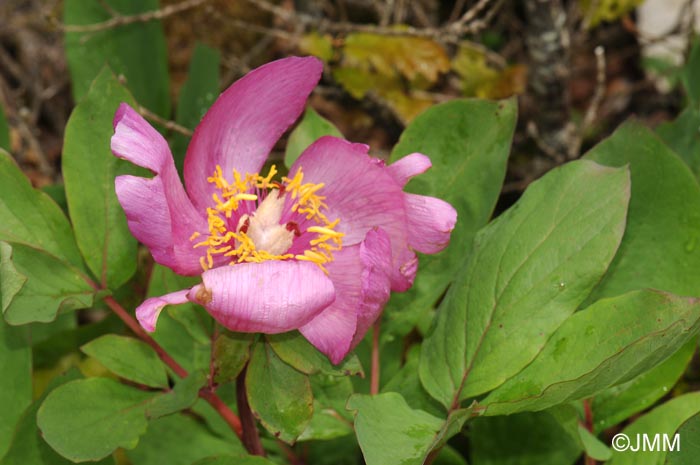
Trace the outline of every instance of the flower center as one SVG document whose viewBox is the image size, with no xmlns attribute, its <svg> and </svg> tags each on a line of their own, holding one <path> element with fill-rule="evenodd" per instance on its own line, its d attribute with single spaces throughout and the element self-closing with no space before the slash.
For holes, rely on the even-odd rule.
<svg viewBox="0 0 700 465">
<path fill-rule="evenodd" d="M 215 259 L 220 256 L 227 257 L 231 265 L 244 262 L 261 262 L 269 260 L 285 260 L 294 259 L 314 262 L 326 271 L 324 265 L 333 260 L 333 252 L 341 249 L 343 233 L 335 231 L 340 219 L 330 222 L 324 212 L 327 208 L 324 197 L 318 194 L 325 184 L 303 183 L 303 174 L 301 167 L 292 178 L 285 177 L 279 182 L 271 180 L 277 173 L 276 166 L 272 166 L 267 176 L 263 177 L 259 173 L 242 175 L 234 170 L 232 184 L 224 178 L 221 167 L 217 165 L 215 173 L 206 180 L 215 185 L 218 191 L 211 195 L 215 205 L 207 209 L 209 231 L 204 240 L 196 243 L 192 247 L 207 247 L 206 256 L 200 258 L 200 262 L 204 271 L 214 267 Z M 203 234 L 196 231 L 189 240 L 194 240 Z"/>
</svg>

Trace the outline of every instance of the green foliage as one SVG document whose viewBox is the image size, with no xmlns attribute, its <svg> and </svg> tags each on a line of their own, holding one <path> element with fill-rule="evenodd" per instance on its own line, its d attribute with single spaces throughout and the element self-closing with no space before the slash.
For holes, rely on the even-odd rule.
<svg viewBox="0 0 700 465">
<path fill-rule="evenodd" d="M 28 329 L 12 327 L 0 318 L 0 374 L 0 405 L 2 405 L 3 412 L 0 418 L 0 458 L 4 455 L 9 447 L 16 425 L 22 414 L 32 401 L 32 384 L 31 380 L 32 366 L 32 356 Z"/>
<path fill-rule="evenodd" d="M 65 34 L 65 47 L 74 98 L 77 102 L 87 94 L 91 84 L 105 64 L 109 64 L 116 74 L 124 77 L 129 88 L 138 102 L 150 110 L 164 117 L 170 117 L 169 79 L 167 65 L 166 42 L 162 24 L 158 20 L 145 23 L 138 23 L 89 32 L 70 32 Z M 122 15 L 131 15 L 159 9 L 159 0 L 67 0 L 64 4 L 64 23 L 70 25 L 83 25 L 99 23 L 110 19 L 111 15 L 110 8 Z"/>
<path fill-rule="evenodd" d="M 5 150 L 10 151 L 10 138 L 9 129 L 4 109 L 0 104 L 0 150 Z"/>
<path fill-rule="evenodd" d="M 288 365 L 281 360 L 269 344 L 259 342 L 254 348 L 245 378 L 246 391 L 251 409 L 255 415 L 266 429 L 275 436 L 288 443 L 293 443 L 304 431 L 311 420 L 313 413 L 313 397 L 310 383 L 308 377 Z"/>
<path fill-rule="evenodd" d="M 287 333 L 265 336 L 268 342 L 279 358 L 297 370 L 308 375 L 322 373 L 339 376 L 364 376 L 363 369 L 357 356 L 353 354 L 349 356 L 337 365 L 332 365 L 327 358 L 317 350 L 299 333 L 295 331 Z"/>
<path fill-rule="evenodd" d="M 447 408 L 458 406 L 461 401 L 496 388 L 525 367 L 541 352 L 549 337 L 576 309 L 604 274 L 619 245 L 624 229 L 629 193 L 629 175 L 627 170 L 607 168 L 587 161 L 570 163 L 552 171 L 530 186 L 517 204 L 477 234 L 473 251 L 438 311 L 435 323 L 423 346 L 419 376 L 428 392 Z"/>
<path fill-rule="evenodd" d="M 110 140 L 114 131 L 112 124 L 114 114 L 120 103 L 125 102 L 133 104 L 133 99 L 108 68 L 104 68 L 93 83 L 87 96 L 76 106 L 67 124 L 62 159 L 62 167 L 69 210 L 78 245 L 90 269 L 103 285 L 115 289 L 125 283 L 136 271 L 136 240 L 129 232 L 123 210 L 117 200 L 114 186 L 115 176 L 123 174 L 136 174 L 140 172 L 133 165 L 113 156 L 110 149 Z"/>
<path fill-rule="evenodd" d="M 226 331 L 220 333 L 214 342 L 213 351 L 214 361 L 216 373 L 216 381 L 221 384 L 228 382 L 234 381 L 246 365 L 250 358 L 250 348 L 254 341 L 254 334 L 236 333 Z"/>
<path fill-rule="evenodd" d="M 59 387 L 50 393 L 38 410 L 37 422 L 44 438 L 51 447 L 63 456 L 74 461 L 99 460 L 109 455 L 118 447 L 132 449 L 137 445 L 140 436 L 145 433 L 147 425 L 146 409 L 155 394 L 126 386 L 105 378 L 89 378 L 91 379 L 73 381 Z"/>
<path fill-rule="evenodd" d="M 409 291 L 392 295 L 385 314 L 389 321 L 384 328 L 385 334 L 406 335 L 427 312 L 431 310 L 445 290 L 469 252 L 475 233 L 487 223 L 495 206 L 505 174 L 512 136 L 515 129 L 517 109 L 515 100 L 492 102 L 476 100 L 458 100 L 433 107 L 420 116 L 404 131 L 391 156 L 392 163 L 410 153 L 419 152 L 429 156 L 433 166 L 428 171 L 409 182 L 405 191 L 442 198 L 454 206 L 458 213 L 458 220 L 449 245 L 441 254 L 420 257 L 420 269 L 413 286 Z"/>
<path fill-rule="evenodd" d="M 689 393 L 672 399 L 637 419 L 622 431 L 635 445 L 638 436 L 647 435 L 651 440 L 657 434 L 667 434 L 672 441 L 675 432 L 688 420 L 700 412 L 700 392 Z M 659 448 L 659 450 L 638 452 L 631 450 L 613 452 L 613 457 L 606 465 L 653 465 L 665 463 L 665 459 L 670 459 L 676 452 L 668 452 Z M 681 452 L 685 443 L 681 442 Z M 697 455 L 693 458 L 697 462 Z"/>
<path fill-rule="evenodd" d="M 700 455 L 700 414 L 696 414 L 683 423 L 677 432 L 679 436 L 680 450 L 667 455 L 665 465 L 691 465 L 697 462 L 697 459 Z"/>
<path fill-rule="evenodd" d="M 180 92 L 175 121 L 188 129 L 194 130 L 208 109 L 214 102 L 219 95 L 219 70 L 221 58 L 219 51 L 198 43 L 194 50 L 188 71 L 188 76 Z M 189 141 L 189 137 L 178 133 L 172 137 L 172 150 L 176 166 L 181 174 L 184 164 L 184 159 Z"/>
<path fill-rule="evenodd" d="M 88 283 L 85 276 L 81 271 L 45 252 L 20 244 L 11 245 L 5 242 L 0 242 L 0 271 L 3 277 L 0 289 L 2 308 L 5 320 L 11 324 L 18 325 L 33 322 L 50 322 L 55 320 L 58 313 L 77 309 L 90 307 L 93 302 L 95 291 Z"/>
<path fill-rule="evenodd" d="M 594 27 L 604 21 L 615 21 L 631 11 L 645 0 L 579 0 L 579 3 L 584 13 L 586 20 L 586 24 L 590 27 Z"/>
<path fill-rule="evenodd" d="M 300 441 L 315 440 L 326 440 L 349 435 L 353 433 L 353 417 L 346 408 L 346 402 L 353 393 L 353 385 L 349 378 L 337 376 L 320 374 L 320 375 L 310 377 L 313 395 L 313 415 L 306 429 L 299 438 Z"/>
<path fill-rule="evenodd" d="M 155 351 L 145 343 L 133 338 L 111 334 L 107 334 L 91 341 L 80 348 L 84 353 L 96 359 L 103 365 L 118 376 L 146 386 L 158 388 L 168 388 L 168 381 L 165 366 L 158 357 Z"/>
<path fill-rule="evenodd" d="M 697 334 L 700 329 L 700 305 L 696 299 L 678 297 L 656 291 L 636 291 L 618 297 L 600 300 L 588 308 L 569 317 L 549 339 L 536 359 L 519 373 L 511 378 L 480 402 L 488 415 L 502 415 L 522 411 L 537 411 L 570 401 L 590 396 L 610 386 L 624 382 L 655 366 L 671 355 Z M 610 338 L 610 328 L 620 328 L 614 338 Z M 647 317 L 639 318 L 640 313 Z"/>
<path fill-rule="evenodd" d="M 320 137 L 328 135 L 342 137 L 341 133 L 333 124 L 321 116 L 311 108 L 309 106 L 305 112 L 301 120 L 295 129 L 291 133 L 285 151 L 285 165 L 290 168 L 304 150 Z"/>
</svg>

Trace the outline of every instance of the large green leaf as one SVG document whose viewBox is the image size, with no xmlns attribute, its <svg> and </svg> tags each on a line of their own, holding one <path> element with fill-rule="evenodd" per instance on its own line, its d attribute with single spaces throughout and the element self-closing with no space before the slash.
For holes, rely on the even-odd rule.
<svg viewBox="0 0 700 465">
<path fill-rule="evenodd" d="M 32 355 L 28 329 L 11 327 L 0 317 L 0 374 L 0 403 L 3 412 L 0 416 L 0 458 L 4 455 L 9 447 L 17 423 L 26 407 L 32 402 Z"/>
<path fill-rule="evenodd" d="M 45 252 L 20 244 L 11 245 L 5 242 L 0 242 L 0 274 L 2 278 L 0 285 L 0 298 L 5 321 L 14 325 L 19 325 L 32 322 L 50 322 L 55 320 L 59 312 L 91 307 L 94 299 L 95 291 L 87 281 L 85 276 L 81 271 Z"/>
<path fill-rule="evenodd" d="M 471 447 L 470 465 L 572 465 L 581 454 L 582 448 L 564 429 L 553 416 L 546 412 L 528 412 L 507 416 L 477 418 L 471 422 L 469 432 Z"/>
<path fill-rule="evenodd" d="M 671 355 L 696 335 L 700 329 L 700 304 L 696 299 L 678 297 L 658 291 L 644 290 L 598 301 L 586 309 L 571 316 L 550 338 L 537 358 L 523 370 L 479 402 L 487 415 L 505 415 L 517 412 L 542 410 L 562 403 L 590 396 L 608 387 L 628 380 L 653 367 Z"/>
<path fill-rule="evenodd" d="M 285 362 L 299 371 L 306 374 L 312 374 L 323 373 L 335 375 L 354 376 L 364 376 L 364 372 L 358 357 L 354 354 L 348 356 L 338 365 L 332 365 L 326 356 L 321 353 L 299 333 L 295 331 L 281 334 L 267 335 L 266 339 L 277 355 Z"/>
<path fill-rule="evenodd" d="M 357 411 L 355 421 L 355 430 L 367 465 L 422 464 L 431 450 L 430 448 L 436 435 L 443 423 L 443 419 L 431 415 L 423 411 L 411 409 L 399 394 L 393 393 L 386 393 L 375 396 L 357 395 L 352 397 L 348 404 L 348 408 Z"/>
<path fill-rule="evenodd" d="M 265 458 L 257 456 L 239 456 L 235 457 L 231 456 L 216 456 L 214 457 L 209 457 L 196 462 L 191 465 L 272 465 L 275 463 Z"/>
<path fill-rule="evenodd" d="M 646 128 L 635 122 L 626 123 L 610 137 L 586 154 L 586 158 L 608 166 L 620 167 L 629 165 L 632 184 L 631 197 L 626 230 L 619 250 L 605 277 L 589 299 L 589 303 L 599 298 L 619 295 L 630 290 L 646 288 L 660 289 L 680 295 L 700 296 L 700 281 L 695 277 L 700 264 L 700 187 L 686 166 L 665 144 Z"/>
<path fill-rule="evenodd" d="M 467 410 L 456 411 L 447 419 L 436 417 L 420 410 L 411 409 L 399 393 L 389 392 L 373 396 L 363 395 L 354 395 L 348 402 L 348 408 L 355 411 L 355 431 L 367 465 L 422 465 L 433 450 L 441 445 L 450 437 L 458 432 L 469 415 Z"/>
<path fill-rule="evenodd" d="M 0 240 L 24 244 L 45 251 L 74 265 L 82 268 L 82 259 L 74 238 L 70 224 L 58 205 L 46 194 L 32 188 L 29 182 L 9 154 L 0 149 Z"/>
<path fill-rule="evenodd" d="M 297 371 L 282 361 L 267 343 L 257 343 L 253 351 L 246 374 L 245 383 L 248 398 L 251 409 L 268 431 L 288 443 L 292 443 L 303 433 L 310 421 L 313 413 L 313 400 L 311 386 L 307 376 Z"/>
<path fill-rule="evenodd" d="M 166 42 L 162 24 L 158 20 L 108 28 L 95 32 L 80 33 L 76 32 L 67 33 L 65 37 L 65 46 L 74 99 L 78 101 L 87 93 L 91 83 L 107 62 L 115 73 L 124 77 L 129 88 L 140 104 L 163 117 L 169 117 L 170 111 L 169 78 L 167 66 Z M 85 25 L 99 23 L 110 19 L 111 14 L 105 6 L 110 7 L 120 14 L 125 15 L 137 14 L 158 9 L 160 1 L 156 0 L 65 0 L 64 5 L 64 23 L 70 25 Z"/>
<path fill-rule="evenodd" d="M 69 210 L 79 247 L 90 269 L 99 279 L 102 285 L 115 289 L 128 280 L 136 270 L 136 241 L 129 232 L 124 213 L 116 197 L 114 183 L 116 175 L 142 172 L 129 163 L 116 158 L 110 150 L 110 140 L 114 132 L 112 122 L 116 110 L 121 102 L 133 103 L 133 99 L 108 68 L 104 68 L 95 80 L 88 95 L 80 102 L 71 115 L 66 128 L 62 159 L 62 167 Z"/>
<path fill-rule="evenodd" d="M 92 378 L 84 380 L 79 380 L 68 383 L 52 391 L 40 407 L 37 416 L 37 422 L 45 440 L 61 455 L 73 461 L 99 460 L 110 454 L 118 447 L 132 449 L 137 445 L 140 436 L 145 433 L 147 426 L 145 411 L 155 394 L 126 386 L 106 378 Z"/>
<path fill-rule="evenodd" d="M 665 465 L 696 465 L 700 455 L 700 414 L 695 414 L 694 416 L 683 423 L 677 432 L 680 449 L 668 454 L 667 455 Z"/>
<path fill-rule="evenodd" d="M 308 426 L 299 438 L 299 441 L 312 440 L 326 440 L 348 435 L 353 433 L 352 416 L 345 407 L 348 399 L 353 393 L 353 385 L 349 378 L 323 374 L 310 377 L 313 394 L 313 416 Z"/>
<path fill-rule="evenodd" d="M 321 116 L 309 106 L 306 110 L 301 120 L 291 133 L 285 151 L 285 157 L 284 162 L 287 167 L 291 167 L 304 150 L 320 137 L 330 135 L 330 136 L 343 137 L 341 132 L 330 122 Z"/>
<path fill-rule="evenodd" d="M 219 51 L 202 44 L 196 44 L 188 70 L 188 76 L 180 92 L 176 113 L 176 122 L 184 127 L 194 130 L 208 109 L 219 95 L 219 69 L 221 57 Z M 189 141 L 188 137 L 180 133 L 173 135 L 173 154 L 178 171 L 182 173 L 184 159 Z"/>
<path fill-rule="evenodd" d="M 659 365 L 626 383 L 610 388 L 595 396 L 591 404 L 593 415 L 595 420 L 594 427 L 597 432 L 601 432 L 643 410 L 651 406 L 658 400 L 668 394 L 672 388 L 683 374 L 695 351 L 697 341 L 691 340 L 672 356 Z"/>
<path fill-rule="evenodd" d="M 674 434 L 686 421 L 700 412 L 700 391 L 680 396 L 670 400 L 641 417 L 622 431 L 631 441 L 630 448 L 636 448 L 638 440 L 642 446 L 645 435 L 651 442 L 658 434 L 662 445 L 664 434 L 672 443 Z M 605 465 L 658 465 L 663 464 L 665 459 L 670 457 L 677 452 L 670 452 L 659 447 L 660 450 L 648 451 L 635 450 L 614 451 L 612 459 Z M 679 450 L 683 451 L 684 445 L 681 441 Z M 688 463 L 697 463 L 697 455 L 694 460 Z"/>
<path fill-rule="evenodd" d="M 457 100 L 434 106 L 420 115 L 407 127 L 391 154 L 392 162 L 414 152 L 420 152 L 430 157 L 433 167 L 408 183 L 406 190 L 413 193 L 441 198 L 454 206 L 458 213 L 458 220 L 448 248 L 437 255 L 421 257 L 419 271 L 412 288 L 407 293 L 393 293 L 386 312 L 389 321 L 384 326 L 385 333 L 407 334 L 423 314 L 435 305 L 468 253 L 475 233 L 486 224 L 497 201 L 505 174 L 509 152 L 517 118 L 516 100 L 496 102 L 480 100 Z"/>
<path fill-rule="evenodd" d="M 689 107 L 700 110 L 700 39 L 695 37 L 685 66 L 681 74 L 681 78 L 683 82 L 685 89 L 689 99 Z"/>
<path fill-rule="evenodd" d="M 463 400 L 496 388 L 531 362 L 542 349 L 550 335 L 574 312 L 605 272 L 617 249 L 624 230 L 629 192 L 629 176 L 626 169 L 607 168 L 588 161 L 576 161 L 554 170 L 530 186 L 517 203 L 477 235 L 472 253 L 439 309 L 436 321 L 423 346 L 420 368 L 421 381 L 429 393 L 448 408 L 456 407 Z"/>
<path fill-rule="evenodd" d="M 239 441 L 226 440 L 213 434 L 202 424 L 193 417 L 181 414 L 177 414 L 158 419 L 149 423 L 148 430 L 135 449 L 126 452 L 132 464 L 145 465 L 189 465 L 198 460 L 214 455 L 234 455 L 246 453 Z"/>
<path fill-rule="evenodd" d="M 700 109 L 686 108 L 675 120 L 661 124 L 657 129 L 658 135 L 679 155 L 692 171 L 696 178 L 700 177 Z"/>
<path fill-rule="evenodd" d="M 82 346 L 81 350 L 88 355 L 96 359 L 109 370 L 121 377 L 147 386 L 159 388 L 168 388 L 168 383 L 167 373 L 164 365 L 153 348 L 141 341 L 130 337 L 120 336 L 113 334 L 106 334 Z"/>
</svg>

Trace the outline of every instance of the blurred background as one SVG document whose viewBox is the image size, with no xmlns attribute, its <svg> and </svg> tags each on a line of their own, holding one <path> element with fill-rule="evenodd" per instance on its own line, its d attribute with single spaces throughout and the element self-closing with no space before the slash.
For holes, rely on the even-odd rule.
<svg viewBox="0 0 700 465">
<path fill-rule="evenodd" d="M 188 135 L 221 90 L 254 67 L 282 56 L 315 54 L 326 63 L 324 77 L 310 100 L 311 107 L 338 127 L 348 140 L 369 143 L 375 156 L 387 155 L 407 124 L 429 106 L 460 97 L 499 99 L 515 96 L 519 101 L 519 121 L 500 208 L 513 202 L 530 182 L 556 165 L 577 157 L 632 115 L 654 128 L 674 120 L 685 107 L 686 93 L 692 91 L 693 71 L 686 66 L 700 22 L 700 1 L 677 0 L 160 0 L 0 0 L 0 105 L 11 137 L 5 144 L 37 187 L 60 183 L 60 162 L 65 124 L 71 112 L 105 62 L 121 77 L 140 105 L 140 111 L 170 137 L 174 152 L 185 152 Z M 275 156 L 282 157 L 285 140 L 281 141 Z M 700 137 L 691 126 L 690 138 Z"/>
</svg>

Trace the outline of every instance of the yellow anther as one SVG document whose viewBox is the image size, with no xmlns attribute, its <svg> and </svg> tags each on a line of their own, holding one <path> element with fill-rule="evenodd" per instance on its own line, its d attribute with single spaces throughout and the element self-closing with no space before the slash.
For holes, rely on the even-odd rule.
<svg viewBox="0 0 700 465">
<path fill-rule="evenodd" d="M 199 232 L 195 231 L 190 237 L 189 240 L 192 241 L 197 238 L 201 235 Z"/>
</svg>

